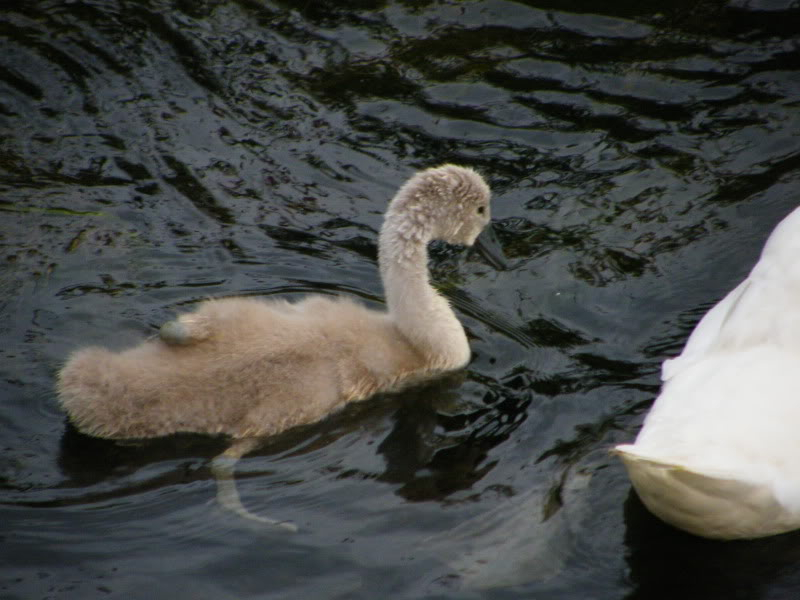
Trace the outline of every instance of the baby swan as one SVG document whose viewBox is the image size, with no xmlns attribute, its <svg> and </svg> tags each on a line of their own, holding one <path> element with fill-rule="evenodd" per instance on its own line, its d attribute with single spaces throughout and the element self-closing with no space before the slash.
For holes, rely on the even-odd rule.
<svg viewBox="0 0 800 600">
<path fill-rule="evenodd" d="M 350 299 L 313 295 L 298 302 L 233 298 L 204 301 L 196 310 L 162 326 L 160 337 L 118 353 L 101 348 L 86 348 L 74 353 L 58 375 L 57 389 L 61 404 L 78 430 L 93 436 L 115 439 L 148 438 L 182 432 L 225 434 L 235 439 L 231 447 L 215 464 L 221 495 L 232 476 L 231 463 L 256 446 L 252 439 L 276 434 L 294 426 L 316 422 L 350 402 L 361 400 L 466 366 L 471 353 L 464 330 L 447 301 L 429 283 L 427 243 L 434 240 L 470 246 L 490 220 L 490 190 L 479 174 L 469 168 L 447 165 L 418 172 L 401 187 L 389 205 L 379 237 L 379 264 L 388 307 L 386 312 L 368 309 Z M 237 498 L 226 502 L 232 510 L 243 511 Z"/>
<path fill-rule="evenodd" d="M 664 521 L 699 536 L 721 539 L 759 538 L 800 528 L 800 372 L 800 207 L 779 224 L 769 238 L 759 260 L 747 278 L 704 316 L 695 328 L 680 356 L 664 363 L 662 370 L 663 387 L 634 444 L 619 445 L 614 451 L 622 458 L 636 491 L 648 509 Z"/>
<path fill-rule="evenodd" d="M 73 355 L 58 376 L 58 391 L 62 405 L 78 429 L 90 435 L 107 438 L 147 438 L 179 432 L 226 434 L 238 438 L 272 435 L 297 425 L 315 422 L 343 405 L 466 365 L 471 354 L 465 332 L 446 300 L 429 285 L 427 243 L 435 239 L 470 246 L 490 219 L 489 190 L 482 178 L 471 169 L 449 165 L 418 172 L 400 189 L 388 207 L 379 240 L 379 263 L 389 312 L 371 310 L 347 298 L 312 295 L 297 303 L 240 298 L 210 300 L 163 327 L 160 337 L 119 353 L 100 348 L 86 348 Z"/>
</svg>

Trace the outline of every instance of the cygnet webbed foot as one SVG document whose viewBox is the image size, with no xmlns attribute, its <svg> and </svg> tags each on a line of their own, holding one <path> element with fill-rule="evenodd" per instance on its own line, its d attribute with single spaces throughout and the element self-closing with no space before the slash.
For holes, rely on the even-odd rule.
<svg viewBox="0 0 800 600">
<path fill-rule="evenodd" d="M 257 438 L 244 438 L 233 441 L 232 445 L 224 452 L 213 459 L 211 463 L 211 471 L 217 483 L 217 499 L 220 506 L 248 520 L 279 528 L 289 532 L 298 532 L 298 527 L 291 522 L 278 520 L 252 513 L 243 505 L 236 486 L 235 477 L 235 465 L 244 455 L 261 445 L 261 440 Z"/>
<path fill-rule="evenodd" d="M 162 325 L 159 331 L 160 340 L 169 345 L 189 345 L 204 340 L 210 336 L 210 332 L 205 320 L 193 318 L 189 316 L 183 316 Z"/>
</svg>

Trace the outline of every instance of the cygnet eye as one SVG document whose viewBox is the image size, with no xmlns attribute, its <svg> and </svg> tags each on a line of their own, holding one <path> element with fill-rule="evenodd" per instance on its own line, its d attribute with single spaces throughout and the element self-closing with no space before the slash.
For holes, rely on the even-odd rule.
<svg viewBox="0 0 800 600">
<path fill-rule="evenodd" d="M 480 216 L 481 215 L 485 214 L 485 206 L 478 206 L 477 208 L 477 212 Z"/>
</svg>

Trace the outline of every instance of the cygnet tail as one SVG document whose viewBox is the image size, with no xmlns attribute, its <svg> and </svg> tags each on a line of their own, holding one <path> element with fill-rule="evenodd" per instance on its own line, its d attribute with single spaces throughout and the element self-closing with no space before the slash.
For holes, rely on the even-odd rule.
<svg viewBox="0 0 800 600">
<path fill-rule="evenodd" d="M 238 440 L 227 450 L 213 459 L 211 465 L 211 470 L 217 484 L 217 501 L 221 507 L 232 512 L 245 519 L 280 528 L 290 532 L 298 531 L 297 526 L 292 523 L 269 518 L 252 513 L 243 505 L 236 486 L 235 475 L 235 465 L 242 456 L 256 447 L 258 440 L 250 439 Z"/>
<path fill-rule="evenodd" d="M 115 367 L 116 355 L 104 348 L 88 347 L 72 355 L 57 376 L 57 391 L 60 404 L 76 427 L 89 435 L 111 438 L 119 438 L 120 424 L 113 421 L 114 416 L 125 424 L 125 413 L 112 415 L 107 400 L 121 397 L 121 387 L 125 385 Z M 122 412 L 119 407 L 116 412 Z"/>
<path fill-rule="evenodd" d="M 718 539 L 745 539 L 777 534 L 795 528 L 787 522 L 787 511 L 776 499 L 772 490 L 766 485 L 743 480 L 719 473 L 702 472 L 677 463 L 658 459 L 638 453 L 633 445 L 620 445 L 612 451 L 622 459 L 634 488 L 642 501 L 651 512 L 667 523 L 699 536 Z"/>
</svg>

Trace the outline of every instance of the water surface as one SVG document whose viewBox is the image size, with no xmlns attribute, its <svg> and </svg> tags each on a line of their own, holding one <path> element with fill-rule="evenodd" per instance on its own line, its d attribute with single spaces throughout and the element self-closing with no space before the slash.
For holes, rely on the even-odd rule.
<svg viewBox="0 0 800 600">
<path fill-rule="evenodd" d="M 608 447 L 633 438 L 658 390 L 660 362 L 677 353 L 700 316 L 748 273 L 769 231 L 800 202 L 800 45 L 798 4 L 789 0 L 642 2 L 524 1 L 271 2 L 260 0 L 6 0 L 0 8 L 0 489 L 0 596 L 11 598 L 533 598 L 543 599 L 784 598 L 800 594 L 797 535 L 731 545 L 700 540 L 663 526 L 641 507 Z M 280 436 L 239 464 L 239 487 L 250 510 L 295 521 L 302 530 L 293 536 L 253 528 L 215 506 L 208 461 L 225 446 L 222 441 L 187 435 L 135 447 L 90 439 L 69 428 L 53 397 L 54 373 L 71 350 L 90 343 L 122 348 L 153 334 L 162 322 L 209 296 L 244 294 L 296 298 L 307 292 L 345 293 L 379 308 L 383 298 L 376 266 L 376 239 L 386 201 L 414 170 L 448 161 L 479 168 L 494 189 L 494 228 L 505 259 L 504 269 L 476 253 L 434 246 L 430 263 L 438 288 L 451 299 L 470 336 L 475 357 L 463 376 L 357 406 L 316 425 Z"/>
</svg>

